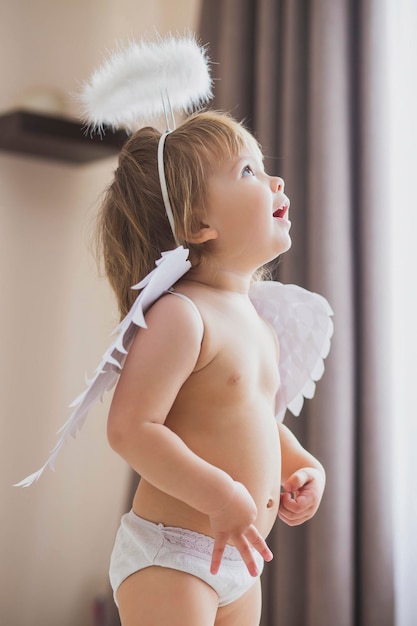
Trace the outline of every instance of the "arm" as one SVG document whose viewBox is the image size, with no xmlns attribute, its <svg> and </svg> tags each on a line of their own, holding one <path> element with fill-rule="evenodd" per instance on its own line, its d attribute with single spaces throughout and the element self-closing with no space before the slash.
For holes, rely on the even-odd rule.
<svg viewBox="0 0 417 626">
<path fill-rule="evenodd" d="M 232 539 L 250 570 L 254 571 L 255 564 L 248 542 L 254 545 L 263 556 L 270 552 L 253 525 L 257 512 L 252 498 L 243 485 L 234 481 L 226 472 L 212 465 L 194 453 L 164 422 L 181 387 L 193 372 L 200 353 L 200 334 L 196 316 L 190 305 L 178 298 L 167 296 L 155 303 L 146 316 L 147 328 L 138 331 L 128 354 L 125 365 L 113 398 L 108 421 L 108 437 L 111 447 L 125 459 L 134 470 L 155 487 L 209 516 L 215 540 L 212 563 L 212 573 L 217 572 L 227 540 Z"/>
<path fill-rule="evenodd" d="M 316 513 L 322 497 L 325 485 L 325 470 L 319 461 L 300 445 L 296 438 L 286 426 L 279 423 L 278 427 L 280 438 L 282 454 L 282 481 L 284 493 L 281 494 L 281 500 L 278 514 L 281 520 L 291 526 L 298 525 L 308 520 Z"/>
</svg>

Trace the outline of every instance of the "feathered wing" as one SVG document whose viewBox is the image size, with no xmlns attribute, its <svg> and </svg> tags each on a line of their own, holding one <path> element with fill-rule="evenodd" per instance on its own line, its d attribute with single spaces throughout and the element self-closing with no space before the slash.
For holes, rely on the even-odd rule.
<svg viewBox="0 0 417 626">
<path fill-rule="evenodd" d="M 76 398 L 70 406 L 75 409 L 65 424 L 58 431 L 61 435 L 46 462 L 40 469 L 15 485 L 16 486 L 27 487 L 37 481 L 47 467 L 54 468 L 56 458 L 61 448 L 67 441 L 70 435 L 74 437 L 81 428 L 91 407 L 108 391 L 115 385 L 126 358 L 127 353 L 138 327 L 146 328 L 144 314 L 153 303 L 188 271 L 191 265 L 188 259 L 188 250 L 180 246 L 173 251 L 164 252 L 156 264 L 156 268 L 151 272 L 139 283 L 133 287 L 142 290 L 127 315 L 113 332 L 117 337 L 104 354 L 101 361 L 87 387 L 83 393 Z"/>
<path fill-rule="evenodd" d="M 330 349 L 330 340 L 333 334 L 332 309 L 324 297 L 295 285 L 286 285 L 272 281 L 259 281 L 252 284 L 249 295 L 252 302 L 260 315 L 272 325 L 277 335 L 280 347 L 280 361 L 279 365 L 281 384 L 276 397 L 276 420 L 282 422 L 287 408 L 296 416 L 300 414 L 305 398 L 313 398 L 315 391 L 315 382 L 322 377 L 324 370 L 324 360 Z"/>
</svg>

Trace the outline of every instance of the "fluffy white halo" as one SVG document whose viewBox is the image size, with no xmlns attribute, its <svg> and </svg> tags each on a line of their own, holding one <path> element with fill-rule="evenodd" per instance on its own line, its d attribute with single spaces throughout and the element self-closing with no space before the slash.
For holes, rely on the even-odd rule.
<svg viewBox="0 0 417 626">
<path fill-rule="evenodd" d="M 141 123 L 145 123 L 164 114 L 163 98 L 167 95 L 173 111 L 189 111 L 207 101 L 212 97 L 209 63 L 204 47 L 200 46 L 194 37 L 189 36 L 181 38 L 170 37 L 152 42 L 143 40 L 119 49 L 107 59 L 84 86 L 80 98 L 83 109 L 83 116 L 90 128 L 100 130 L 106 124 L 114 129 L 121 128 L 131 129 Z"/>
</svg>

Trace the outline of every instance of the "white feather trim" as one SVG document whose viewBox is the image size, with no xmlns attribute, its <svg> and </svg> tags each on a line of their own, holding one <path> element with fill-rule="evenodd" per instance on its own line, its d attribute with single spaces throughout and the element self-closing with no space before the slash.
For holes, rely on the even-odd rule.
<svg viewBox="0 0 417 626">
<path fill-rule="evenodd" d="M 152 42 L 142 40 L 125 48 L 120 47 L 115 53 L 110 56 L 85 85 L 80 96 L 85 119 L 91 128 L 98 130 L 107 125 L 114 128 L 131 127 L 158 117 L 164 113 L 163 98 L 168 95 L 173 111 L 189 111 L 210 99 L 212 94 L 208 60 L 205 48 L 199 45 L 193 36 L 178 38 L 170 37 Z"/>
<path fill-rule="evenodd" d="M 57 455 L 70 436 L 75 437 L 77 433 L 82 427 L 90 409 L 98 400 L 102 399 L 105 392 L 110 390 L 115 385 L 138 327 L 146 328 L 144 315 L 147 309 L 181 277 L 189 270 L 191 264 L 188 260 L 189 251 L 180 246 L 175 249 L 167 252 L 163 252 L 161 257 L 156 263 L 156 268 L 151 272 L 139 283 L 131 288 L 142 290 L 127 315 L 117 327 L 114 332 L 117 336 L 105 353 L 86 389 L 69 405 L 75 409 L 69 418 L 58 431 L 61 435 L 45 464 L 38 470 L 15 485 L 17 487 L 27 487 L 39 480 L 47 466 L 54 470 Z"/>
</svg>

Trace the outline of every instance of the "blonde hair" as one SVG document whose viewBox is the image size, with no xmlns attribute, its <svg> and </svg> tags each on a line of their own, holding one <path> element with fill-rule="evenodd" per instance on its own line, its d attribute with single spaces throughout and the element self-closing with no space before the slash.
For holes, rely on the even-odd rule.
<svg viewBox="0 0 417 626">
<path fill-rule="evenodd" d="M 158 144 L 161 133 L 153 128 L 147 127 L 139 130 L 129 138 L 122 148 L 113 181 L 107 190 L 98 216 L 97 231 L 98 250 L 103 259 L 105 272 L 116 295 L 121 318 L 128 312 L 137 294 L 131 287 L 151 271 L 163 251 L 173 249 L 176 245 L 164 207 L 158 174 L 157 157 Z M 211 111 L 198 113 L 188 118 L 167 137 L 164 149 L 164 165 L 168 192 L 174 217 L 176 235 L 179 242 L 190 249 L 190 259 L 193 265 L 198 264 L 206 252 L 205 244 L 194 244 L 189 241 L 193 234 L 198 232 L 204 219 L 207 178 L 228 158 L 235 156 L 248 147 L 259 147 L 253 136 L 239 123 L 227 114 Z"/>
</svg>

